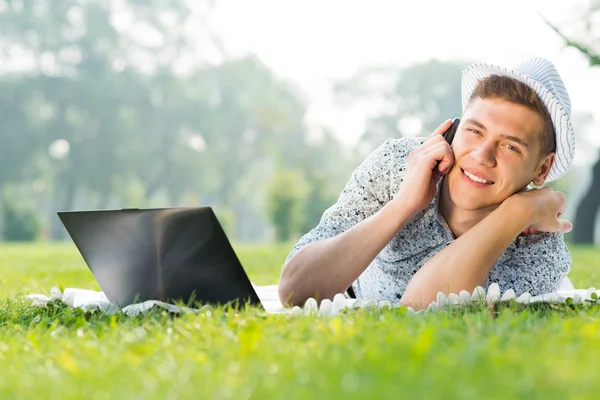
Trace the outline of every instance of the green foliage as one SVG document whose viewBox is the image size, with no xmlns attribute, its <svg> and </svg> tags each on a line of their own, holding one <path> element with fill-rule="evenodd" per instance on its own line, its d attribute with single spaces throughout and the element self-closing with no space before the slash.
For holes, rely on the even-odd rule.
<svg viewBox="0 0 600 400">
<path fill-rule="evenodd" d="M 371 151 L 384 142 L 387 138 L 411 135 L 427 136 L 440 124 L 447 119 L 461 116 L 462 112 L 460 83 L 462 70 L 467 66 L 469 62 L 443 62 L 436 60 L 431 60 L 403 68 L 390 67 L 365 69 L 348 80 L 337 84 L 336 93 L 339 101 L 345 103 L 354 103 L 369 99 L 384 105 L 385 112 L 375 116 L 368 121 L 366 129 L 360 141 L 365 153 Z M 414 132 L 407 132 L 406 122 L 412 122 Z"/>
<path fill-rule="evenodd" d="M 275 173 L 267 188 L 267 212 L 271 221 L 275 228 L 277 241 L 289 241 L 292 235 L 299 233 L 305 225 L 306 216 L 303 207 L 308 189 L 304 176 L 300 171 L 281 170 Z"/>
<path fill-rule="evenodd" d="M 364 310 L 333 318 L 277 316 L 252 308 L 236 311 L 224 307 L 173 317 L 158 309 L 137 317 L 85 313 L 54 303 L 45 309 L 33 307 L 24 299 L 23 294 L 45 292 L 53 286 L 100 289 L 72 244 L 44 245 L 3 244 L 0 249 L 0 356 L 5 366 L 0 384 L 0 397 L 4 399 L 31 398 L 58 399 L 95 398 L 193 399 L 200 398 L 395 398 L 400 397 L 441 399 L 574 398 L 593 398 L 600 390 L 595 364 L 600 355 L 600 309 L 596 304 L 586 308 L 564 305 L 538 305 L 534 307 L 518 307 L 515 303 L 490 309 L 457 310 L 427 315 L 408 316 L 403 309 L 368 311 Z M 234 246 L 253 283 L 265 285 L 276 283 L 283 260 L 291 246 L 282 244 L 275 246 Z M 598 269 L 599 249 L 573 247 L 573 276 L 577 284 L 600 287 L 599 275 L 589 275 Z"/>
<path fill-rule="evenodd" d="M 235 237 L 235 214 L 231 209 L 219 207 L 219 208 L 214 210 L 216 216 L 228 237 Z"/>
<path fill-rule="evenodd" d="M 576 49 L 587 59 L 591 67 L 600 66 L 600 48 L 598 40 L 600 33 L 597 22 L 600 12 L 600 0 L 590 0 L 582 2 L 571 8 L 569 13 L 563 17 L 559 26 L 543 18 L 552 30 L 554 30 L 563 41 L 566 46 Z"/>
<path fill-rule="evenodd" d="M 3 239 L 7 241 L 32 241 L 37 239 L 40 233 L 41 223 L 36 213 L 32 210 L 23 206 L 20 206 L 9 200 L 4 200 L 1 204 L 2 210 L 3 232 Z"/>
<path fill-rule="evenodd" d="M 278 77 L 257 57 L 230 58 L 223 55 L 221 63 L 208 62 L 196 49 L 197 38 L 189 36 L 185 27 L 192 25 L 201 30 L 204 38 L 219 50 L 218 39 L 202 22 L 211 9 L 211 1 L 196 2 L 151 0 L 146 2 L 130 0 L 118 2 L 67 0 L 51 7 L 47 0 L 33 0 L 20 6 L 0 7 L 0 33 L 3 49 L 17 48 L 37 61 L 23 70 L 0 74 L 0 143 L 0 188 L 12 184 L 30 185 L 34 181 L 43 179 L 49 189 L 37 195 L 54 210 L 182 205 L 192 196 L 195 204 L 207 204 L 236 213 L 235 228 L 229 223 L 228 230 L 236 233 L 261 231 L 268 222 L 264 216 L 265 188 L 273 173 L 275 164 L 297 169 L 308 153 L 330 153 L 339 150 L 339 143 L 331 138 L 312 148 L 306 144 L 305 101 L 294 86 Z M 57 139 L 69 143 L 69 151 L 60 157 L 52 156 L 48 150 Z M 343 164 L 330 162 L 325 165 L 329 185 L 335 185 L 334 176 L 344 169 Z M 130 33 L 140 31 L 126 24 L 130 12 L 132 21 L 143 26 L 150 38 L 142 40 Z M 63 231 L 56 219 L 52 219 L 51 235 L 58 239 Z M 190 65 L 184 72 L 180 65 Z"/>
<path fill-rule="evenodd" d="M 316 226 L 319 222 L 324 211 L 336 202 L 338 193 L 332 190 L 330 181 L 321 176 L 314 176 L 309 181 L 309 189 L 306 197 L 304 201 L 304 205 L 303 209 L 304 219 L 300 229 L 301 233 L 306 233 Z"/>
<path fill-rule="evenodd" d="M 276 241 L 285 242 L 304 234 L 316 227 L 320 220 L 324 211 L 335 203 L 338 193 L 337 187 L 332 187 L 332 179 L 309 171 L 293 170 L 280 170 L 273 177 L 267 187 L 267 213 L 276 233 Z"/>
</svg>

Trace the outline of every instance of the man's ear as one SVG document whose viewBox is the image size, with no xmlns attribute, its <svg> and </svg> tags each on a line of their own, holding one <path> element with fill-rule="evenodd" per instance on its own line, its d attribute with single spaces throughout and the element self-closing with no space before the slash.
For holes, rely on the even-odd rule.
<svg viewBox="0 0 600 400">
<path fill-rule="evenodd" d="M 541 186 L 545 181 L 555 160 L 555 153 L 553 152 L 546 156 L 538 170 L 537 174 L 535 176 L 532 181 L 536 186 Z"/>
</svg>

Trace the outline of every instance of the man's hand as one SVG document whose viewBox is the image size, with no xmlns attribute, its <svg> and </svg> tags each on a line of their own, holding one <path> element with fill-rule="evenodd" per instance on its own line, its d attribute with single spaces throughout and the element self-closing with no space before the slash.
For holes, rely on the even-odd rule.
<svg viewBox="0 0 600 400">
<path fill-rule="evenodd" d="M 572 229 L 572 223 L 565 219 L 560 218 L 564 211 L 566 204 L 566 200 L 565 196 L 562 192 L 558 192 L 548 187 L 540 189 L 533 189 L 517 193 L 509 198 L 508 201 L 516 201 L 529 212 L 530 218 L 528 227 L 524 233 L 555 232 L 570 232 Z"/>
<path fill-rule="evenodd" d="M 435 196 L 437 179 L 443 174 L 449 172 L 454 163 L 454 155 L 450 146 L 443 136 L 443 134 L 452 124 L 452 120 L 447 120 L 436 129 L 420 147 L 415 150 L 409 155 L 406 173 L 402 184 L 396 197 L 401 199 L 409 208 L 413 215 L 418 213 L 427 207 L 431 202 Z"/>
</svg>

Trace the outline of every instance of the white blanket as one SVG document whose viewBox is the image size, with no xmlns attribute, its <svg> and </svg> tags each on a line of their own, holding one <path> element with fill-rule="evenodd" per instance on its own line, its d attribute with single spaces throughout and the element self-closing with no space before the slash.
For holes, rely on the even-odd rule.
<svg viewBox="0 0 600 400">
<path fill-rule="evenodd" d="M 431 303 L 427 309 L 418 312 L 434 312 L 445 307 L 466 305 L 472 302 L 504 302 L 513 299 L 517 302 L 524 304 L 544 302 L 549 303 L 564 303 L 571 300 L 575 305 L 594 300 L 600 296 L 600 292 L 592 287 L 588 289 L 576 289 L 563 285 L 559 291 L 551 293 L 535 296 L 525 293 L 516 298 L 514 290 L 510 289 L 501 294 L 498 284 L 491 284 L 487 294 L 482 287 L 478 287 L 471 293 L 465 291 L 447 296 L 443 292 L 438 293 L 437 300 Z M 49 301 L 59 301 L 70 307 L 80 308 L 85 311 L 96 310 L 110 314 L 122 312 L 128 315 L 136 315 L 155 307 L 160 307 L 175 313 L 186 311 L 194 312 L 199 310 L 188 308 L 182 308 L 178 306 L 158 301 L 147 301 L 127 306 L 121 309 L 117 306 L 109 302 L 103 292 L 72 288 L 66 288 L 63 293 L 57 288 L 52 288 L 50 296 L 39 294 L 33 294 L 26 296 L 36 306 L 46 306 Z M 335 316 L 345 309 L 360 307 L 365 308 L 378 307 L 382 308 L 403 307 L 388 301 L 377 302 L 372 300 L 350 299 L 341 294 L 337 294 L 333 300 L 323 300 L 319 306 L 314 298 L 308 299 L 303 307 L 283 308 L 279 300 L 277 292 L 277 285 L 253 286 L 266 311 L 270 313 L 301 314 L 316 314 L 324 316 Z M 409 313 L 416 313 L 412 308 L 408 307 Z"/>
</svg>

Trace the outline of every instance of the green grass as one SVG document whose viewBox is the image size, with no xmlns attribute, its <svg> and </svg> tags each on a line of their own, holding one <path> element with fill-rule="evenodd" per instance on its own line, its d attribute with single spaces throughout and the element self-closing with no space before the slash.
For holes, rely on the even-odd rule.
<svg viewBox="0 0 600 400">
<path fill-rule="evenodd" d="M 596 397 L 600 390 L 600 314 L 599 307 L 542 306 L 517 308 L 515 304 L 491 310 L 486 308 L 443 312 L 437 314 L 407 315 L 403 309 L 368 311 L 363 310 L 333 318 L 268 315 L 256 309 L 234 310 L 223 308 L 175 317 L 159 311 L 136 317 L 86 314 L 56 305 L 45 309 L 33 308 L 24 299 L 24 293 L 47 293 L 52 286 L 99 288 L 72 244 L 0 245 L 0 399 L 82 399 L 149 398 L 153 399 L 340 398 L 468 398 L 503 399 L 516 397 L 531 399 Z M 235 247 L 252 280 L 258 284 L 276 284 L 281 264 L 290 246 Z M 599 286 L 600 249 L 572 247 L 573 261 L 572 281 L 579 287 Z"/>
</svg>

